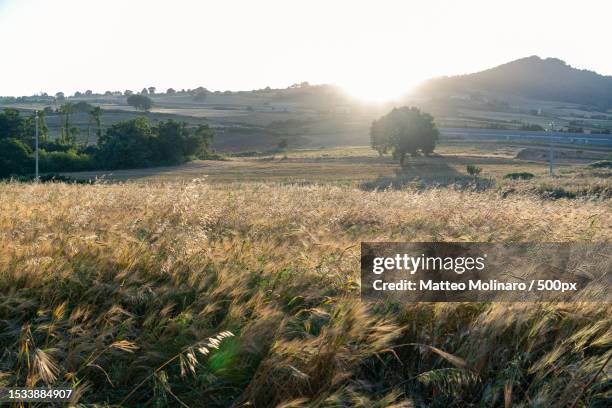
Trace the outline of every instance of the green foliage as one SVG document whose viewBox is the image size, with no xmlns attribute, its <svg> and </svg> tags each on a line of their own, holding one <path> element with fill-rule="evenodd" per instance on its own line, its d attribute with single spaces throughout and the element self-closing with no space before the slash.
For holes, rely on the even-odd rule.
<svg viewBox="0 0 612 408">
<path fill-rule="evenodd" d="M 287 148 L 288 146 L 288 142 L 286 138 L 282 138 L 279 142 L 278 144 L 278 148 L 283 150 Z"/>
<path fill-rule="evenodd" d="M 212 141 L 214 133 L 208 126 L 203 125 L 194 130 L 189 129 L 185 122 L 177 122 L 173 120 L 169 120 L 159 124 L 154 130 L 157 136 L 153 141 L 156 145 L 157 155 L 154 160 L 159 163 L 168 163 L 170 164 L 183 162 L 191 158 L 206 158 L 209 152 L 210 142 Z"/>
<path fill-rule="evenodd" d="M 214 136 L 214 131 L 206 125 L 201 125 L 196 128 L 189 128 L 186 123 L 173 121 L 162 122 L 156 127 L 152 127 L 144 117 L 116 123 L 103 134 L 100 120 L 101 108 L 67 103 L 60 107 L 62 118 L 61 138 L 56 141 L 41 140 L 39 162 L 41 172 L 59 172 L 93 170 L 98 168 L 111 169 L 134 168 L 170 164 L 178 164 L 194 158 L 209 158 L 213 156 L 210 146 Z M 33 134 L 34 119 L 22 117 L 17 110 L 8 109 L 0 115 L 0 139 L 3 143 L 0 155 L 0 177 L 7 177 L 11 175 L 24 175 L 33 172 L 33 139 L 28 135 Z M 74 142 L 80 130 L 70 126 L 70 116 L 76 109 L 89 109 L 90 120 L 95 124 L 98 137 L 98 147 L 91 146 L 77 151 Z"/>
<path fill-rule="evenodd" d="M 130 120 L 114 123 L 98 141 L 99 148 L 98 157 L 98 161 L 103 168 L 111 169 L 132 168 L 151 166 L 154 162 L 155 152 L 153 140 L 153 131 L 146 118 L 138 118 Z"/>
<path fill-rule="evenodd" d="M 58 141 L 44 141 L 39 143 L 39 147 L 41 150 L 45 150 L 48 152 L 66 152 L 74 148 L 73 146 L 61 143 Z"/>
<path fill-rule="evenodd" d="M 563 198 L 572 199 L 576 198 L 576 193 L 565 189 L 561 187 L 556 187 L 549 189 L 547 188 L 541 189 L 541 197 L 548 199 L 559 199 Z"/>
<path fill-rule="evenodd" d="M 479 167 L 471 164 L 468 164 L 466 167 L 466 172 L 467 170 L 468 174 L 476 178 L 482 171 L 482 168 Z"/>
<path fill-rule="evenodd" d="M 526 131 L 545 131 L 545 130 L 541 125 L 535 124 L 523 124 L 519 129 L 519 130 Z"/>
<path fill-rule="evenodd" d="M 584 129 L 581 127 L 570 126 L 567 131 L 569 132 L 567 133 L 584 133 Z"/>
<path fill-rule="evenodd" d="M 98 106 L 93 107 L 92 105 L 88 111 L 90 118 L 94 123 L 96 127 L 96 135 L 98 139 L 102 136 L 101 119 L 101 115 L 102 111 L 100 107 Z"/>
<path fill-rule="evenodd" d="M 152 99 L 144 94 L 132 94 L 127 97 L 127 103 L 137 109 L 147 112 L 152 108 L 153 104 Z"/>
<path fill-rule="evenodd" d="M 433 117 L 429 114 L 421 111 L 415 107 L 403 107 L 399 108 L 394 108 L 391 112 L 372 123 L 370 131 L 371 145 L 381 155 L 391 151 L 394 158 L 399 159 L 401 165 L 403 165 L 406 154 L 417 155 L 419 151 L 426 155 L 433 152 L 439 136 L 439 132 L 433 121 Z"/>
<path fill-rule="evenodd" d="M 33 136 L 34 124 L 33 120 L 28 120 L 28 118 L 21 116 L 19 111 L 11 108 L 6 108 L 0 115 L 0 139 L 6 138 L 25 139 Z"/>
<path fill-rule="evenodd" d="M 202 101 L 206 100 L 208 92 L 206 91 L 200 91 L 194 95 L 193 100 L 196 101 L 202 102 Z"/>
<path fill-rule="evenodd" d="M 35 116 L 25 117 L 20 115 L 19 111 L 12 109 L 6 109 L 0 116 L 0 178 L 19 175 L 26 175 L 34 172 L 34 154 Z M 89 170 L 94 168 L 90 155 L 78 154 L 71 143 L 78 133 L 78 129 L 73 127 L 64 132 L 64 137 L 57 141 L 47 141 L 46 136 L 48 129 L 45 122 L 45 112 L 41 111 L 39 115 L 39 133 L 40 137 L 39 166 L 41 172 L 51 172 Z M 62 115 L 62 123 L 65 127 L 70 125 L 70 116 L 76 105 L 67 102 L 59 108 Z"/>
<path fill-rule="evenodd" d="M 49 111 L 46 106 L 46 108 L 40 111 L 38 111 L 38 115 L 39 137 L 39 141 L 46 141 L 48 138 L 48 129 L 49 131 L 46 121 L 46 115 Z"/>
<path fill-rule="evenodd" d="M 75 103 L 74 103 L 72 108 L 73 112 L 86 113 L 90 111 L 93 107 L 92 105 L 84 101 L 80 101 Z"/>
<path fill-rule="evenodd" d="M 180 163 L 193 158 L 207 158 L 210 154 L 210 144 L 214 136 L 214 131 L 205 125 L 201 125 L 195 129 L 188 128 L 186 123 L 169 120 L 165 122 L 160 122 L 157 127 L 152 127 L 144 117 L 116 123 L 107 130 L 104 136 L 99 139 L 98 146 L 97 161 L 104 168 L 113 169 L 147 167 L 155 165 L 172 164 Z"/>
<path fill-rule="evenodd" d="M 77 134 L 74 127 L 71 126 L 71 116 L 74 111 L 75 105 L 70 102 L 66 102 L 59 107 L 59 112 L 62 116 L 60 134 L 60 143 L 72 144 L 75 142 Z"/>
<path fill-rule="evenodd" d="M 601 160 L 589 164 L 590 167 L 595 168 L 612 168 L 612 160 Z"/>
<path fill-rule="evenodd" d="M 75 179 L 58 174 L 49 173 L 51 174 L 46 174 L 40 175 L 38 179 L 33 175 L 12 177 L 11 180 L 13 181 L 25 183 L 29 182 L 48 183 L 60 183 L 83 184 L 93 184 L 94 180 L 84 179 Z"/>
<path fill-rule="evenodd" d="M 60 151 L 48 152 L 40 149 L 39 164 L 41 171 L 48 172 L 59 172 L 82 171 L 91 170 L 95 168 L 93 160 L 91 156 L 86 154 L 79 154 L 74 148 L 67 151 Z"/>
<path fill-rule="evenodd" d="M 7 177 L 14 175 L 32 173 L 34 170 L 34 162 L 32 158 L 30 148 L 20 140 L 13 138 L 2 138 L 0 141 L 0 178 Z"/>
<path fill-rule="evenodd" d="M 587 186 L 582 186 L 576 187 L 572 186 L 564 187 L 547 184 L 540 185 L 535 187 L 534 192 L 539 196 L 543 198 L 552 200 L 561 199 L 593 198 L 600 199 L 608 199 L 612 198 L 612 190 L 604 183 L 595 183 Z"/>
<path fill-rule="evenodd" d="M 535 178 L 534 174 L 527 172 L 511 172 L 513 173 L 509 173 L 504 176 L 505 179 L 520 180 L 527 180 L 532 179 L 534 176 Z"/>
</svg>

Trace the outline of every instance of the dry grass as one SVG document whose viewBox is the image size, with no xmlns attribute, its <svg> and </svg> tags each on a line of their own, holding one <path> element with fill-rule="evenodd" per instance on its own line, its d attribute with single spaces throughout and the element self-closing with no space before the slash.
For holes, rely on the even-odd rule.
<svg viewBox="0 0 612 408">
<path fill-rule="evenodd" d="M 305 151 L 289 152 L 286 158 L 281 154 L 250 158 L 232 158 L 222 161 L 195 161 L 178 166 L 123 170 L 68 173 L 63 175 L 77 179 L 93 179 L 97 177 L 115 181 L 174 182 L 184 182 L 205 176 L 210 183 L 259 182 L 294 183 L 301 182 L 357 186 L 361 184 L 383 184 L 390 180 L 421 180 L 430 183 L 456 183 L 471 178 L 466 171 L 467 164 L 476 165 L 482 168 L 481 178 L 502 181 L 506 174 L 514 172 L 532 172 L 536 177 L 536 181 L 547 181 L 548 165 L 541 163 L 527 162 L 493 154 L 448 153 L 441 157 L 425 157 L 411 158 L 405 168 L 400 169 L 396 161 L 389 157 L 382 158 L 368 154 L 361 155 L 361 148 L 343 150 Z M 609 185 L 610 181 L 606 179 L 612 172 L 606 169 L 597 171 L 578 165 L 569 165 L 565 164 L 556 166 L 556 174 L 566 178 L 572 178 L 571 183 L 583 183 L 585 177 L 590 177 L 596 174 L 596 179 Z"/>
<path fill-rule="evenodd" d="M 447 189 L 364 191 L 353 187 L 258 184 L 211 185 L 198 180 L 189 183 L 101 185 L 44 185 L 0 184 L 0 361 L 0 386 L 72 385 L 80 402 L 128 406 L 331 406 L 511 406 L 569 406 L 580 396 L 579 405 L 606 406 L 611 396 L 609 369 L 590 382 L 609 356 L 612 337 L 610 306 L 591 304 L 435 304 L 377 305 L 358 301 L 359 245 L 360 240 L 425 241 L 526 241 L 609 240 L 612 236 L 612 214 L 610 200 L 543 200 L 525 194 L 510 194 L 503 198 L 495 191 L 476 192 Z"/>
</svg>

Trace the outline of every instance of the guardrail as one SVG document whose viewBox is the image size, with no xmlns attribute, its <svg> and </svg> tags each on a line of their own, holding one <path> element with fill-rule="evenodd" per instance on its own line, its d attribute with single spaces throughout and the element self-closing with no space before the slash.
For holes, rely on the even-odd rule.
<svg viewBox="0 0 612 408">
<path fill-rule="evenodd" d="M 449 138 L 466 138 L 484 140 L 509 141 L 525 141 L 553 143 L 564 144 L 590 145 L 605 146 L 612 146 L 612 135 L 583 134 L 575 133 L 553 132 L 516 131 L 506 130 L 484 129 L 453 128 L 440 128 L 441 136 Z"/>
</svg>

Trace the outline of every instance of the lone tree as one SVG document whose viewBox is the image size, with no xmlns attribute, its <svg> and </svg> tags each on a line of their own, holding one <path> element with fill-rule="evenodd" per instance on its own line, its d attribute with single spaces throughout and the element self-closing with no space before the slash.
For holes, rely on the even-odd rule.
<svg viewBox="0 0 612 408">
<path fill-rule="evenodd" d="M 416 155 L 420 152 L 427 156 L 433 152 L 439 135 L 439 131 L 433 121 L 433 117 L 429 114 L 421 111 L 415 107 L 402 107 L 394 109 L 386 115 L 373 122 L 370 129 L 371 145 L 381 155 L 385 154 L 390 151 L 395 159 L 399 159 L 401 167 L 403 166 L 406 154 Z"/>
<path fill-rule="evenodd" d="M 482 169 L 482 168 L 476 166 L 471 164 L 469 164 L 466 166 L 466 170 L 470 176 L 471 175 L 473 177 L 475 182 L 477 181 L 477 178 L 480 173 L 481 173 Z"/>
<path fill-rule="evenodd" d="M 96 136 L 98 140 L 102 137 L 101 117 L 102 111 L 100 107 L 98 106 L 94 106 L 88 111 L 90 119 L 96 126 Z M 88 129 L 88 137 L 89 135 L 89 127 Z"/>
<path fill-rule="evenodd" d="M 133 94 L 128 96 L 127 103 L 137 109 L 147 112 L 150 110 L 153 104 L 151 98 L 145 95 L 137 94 Z"/>
<path fill-rule="evenodd" d="M 208 91 L 204 90 L 205 91 L 199 91 L 194 95 L 193 100 L 201 102 L 207 99 Z"/>
</svg>

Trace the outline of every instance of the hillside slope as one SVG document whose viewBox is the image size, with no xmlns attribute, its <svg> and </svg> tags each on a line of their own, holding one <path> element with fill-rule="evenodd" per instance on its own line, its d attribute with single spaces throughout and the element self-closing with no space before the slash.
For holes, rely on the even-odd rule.
<svg viewBox="0 0 612 408">
<path fill-rule="evenodd" d="M 612 76 L 604 76 L 591 71 L 573 68 L 560 59 L 552 58 L 543 59 L 537 56 L 532 56 L 504 64 L 487 70 L 471 74 L 433 79 L 425 83 L 418 89 L 417 93 L 422 96 L 440 97 L 458 95 L 484 94 L 514 96 L 532 99 L 567 102 L 608 108 L 612 107 Z"/>
</svg>

